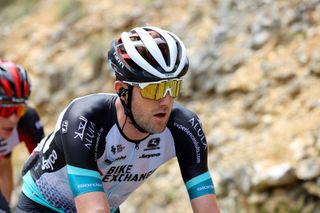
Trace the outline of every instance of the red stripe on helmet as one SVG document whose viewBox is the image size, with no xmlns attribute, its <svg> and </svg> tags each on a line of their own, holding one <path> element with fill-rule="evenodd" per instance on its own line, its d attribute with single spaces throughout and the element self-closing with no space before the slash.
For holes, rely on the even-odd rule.
<svg viewBox="0 0 320 213">
<path fill-rule="evenodd" d="M 0 79 L 1 85 L 2 87 L 7 96 L 12 97 L 13 95 L 12 90 L 10 84 L 7 80 L 8 79 L 2 78 Z"/>
<path fill-rule="evenodd" d="M 30 90 L 29 87 L 30 89 L 29 81 L 28 83 L 27 79 L 26 78 L 24 82 L 24 86 L 23 90 L 24 88 L 23 95 L 24 93 L 24 98 L 28 98 Z"/>
<path fill-rule="evenodd" d="M 8 70 L 11 74 L 12 75 L 15 87 L 15 93 L 16 91 L 15 97 L 17 98 L 21 98 L 22 94 L 21 93 L 21 81 L 18 68 L 15 64 L 11 63 L 8 63 L 6 67 L 7 67 Z"/>
</svg>

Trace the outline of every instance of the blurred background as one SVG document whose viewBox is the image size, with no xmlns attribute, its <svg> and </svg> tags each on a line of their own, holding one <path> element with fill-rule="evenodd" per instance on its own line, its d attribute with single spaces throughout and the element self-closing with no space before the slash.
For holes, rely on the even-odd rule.
<svg viewBox="0 0 320 213">
<path fill-rule="evenodd" d="M 109 71 L 104 56 L 114 37 L 137 26 L 154 25 L 174 32 L 186 43 L 190 60 L 190 71 L 185 79 L 181 97 L 177 100 L 198 113 L 202 121 L 209 145 L 209 167 L 214 180 L 221 210 L 227 213 L 285 212 L 294 213 L 320 212 L 320 51 L 320 0 L 138 0 L 134 1 L 126 0 L 0 0 L 0 57 L 11 60 L 24 66 L 29 73 L 33 83 L 30 105 L 35 106 L 41 115 L 47 134 L 52 130 L 59 113 L 73 98 L 96 92 L 113 92 L 113 76 Z M 145 185 L 133 194 L 121 208 L 125 213 L 146 212 L 192 213 L 186 190 L 182 181 L 177 163 L 175 159 L 159 169 Z M 14 154 L 16 194 L 20 193 L 20 168 L 26 156 L 24 147 L 20 146 Z"/>
</svg>

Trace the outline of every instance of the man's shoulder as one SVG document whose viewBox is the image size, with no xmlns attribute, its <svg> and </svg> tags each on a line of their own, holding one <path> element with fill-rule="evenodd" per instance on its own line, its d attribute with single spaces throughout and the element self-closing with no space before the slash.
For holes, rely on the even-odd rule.
<svg viewBox="0 0 320 213">
<path fill-rule="evenodd" d="M 199 121 L 198 115 L 193 111 L 178 103 L 175 103 L 172 110 L 168 124 L 169 129 L 176 129 L 176 128 L 180 129 L 182 125 L 185 128 L 190 128 L 195 120 Z"/>
<path fill-rule="evenodd" d="M 178 103 L 175 103 L 173 106 L 171 114 L 170 119 L 184 121 L 188 120 L 192 118 L 197 117 L 197 114 L 193 111 L 182 105 Z"/>
<path fill-rule="evenodd" d="M 30 123 L 34 123 L 40 120 L 38 112 L 33 107 L 29 106 L 28 107 L 28 108 L 25 114 L 21 117 L 19 121 L 18 126 L 25 125 L 30 125 Z"/>
<path fill-rule="evenodd" d="M 93 109 L 106 108 L 106 106 L 114 106 L 115 101 L 117 97 L 115 94 L 103 93 L 95 93 L 89 95 L 83 96 L 76 98 L 72 101 L 71 102 L 68 107 L 70 109 L 75 109 L 82 110 L 86 109 L 88 110 Z"/>
<path fill-rule="evenodd" d="M 190 150 L 198 150 L 199 146 L 205 147 L 202 149 L 205 150 L 207 145 L 206 146 L 206 141 L 202 127 L 202 123 L 197 114 L 191 110 L 176 103 L 172 111 L 167 127 L 168 127 L 176 143 L 177 147 L 181 147 L 179 146 L 182 145 L 182 147 L 189 146 Z"/>
<path fill-rule="evenodd" d="M 108 93 L 95 93 L 91 94 L 83 96 L 73 99 L 74 100 L 70 103 L 73 104 L 75 103 L 80 104 L 78 103 L 82 104 L 84 102 L 89 103 L 96 104 L 100 102 L 104 102 L 106 103 L 111 102 L 116 99 L 117 95 L 116 94 Z"/>
<path fill-rule="evenodd" d="M 111 118 L 115 113 L 115 102 L 117 97 L 115 94 L 103 93 L 94 93 L 96 94 L 92 94 L 85 96 L 79 97 L 73 100 L 62 113 L 63 113 L 65 117 L 68 117 L 68 119 L 77 118 L 85 118 L 92 121 L 103 121 L 107 117 Z"/>
</svg>

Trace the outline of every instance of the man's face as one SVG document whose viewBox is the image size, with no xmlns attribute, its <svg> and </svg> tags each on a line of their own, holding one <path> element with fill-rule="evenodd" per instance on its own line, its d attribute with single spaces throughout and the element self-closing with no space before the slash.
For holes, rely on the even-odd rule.
<svg viewBox="0 0 320 213">
<path fill-rule="evenodd" d="M 6 118 L 4 117 L 0 117 L 0 138 L 6 139 L 10 137 L 13 131 L 13 130 L 16 126 L 18 124 L 19 118 L 16 114 L 13 113 L 10 117 Z"/>
<path fill-rule="evenodd" d="M 0 137 L 4 139 L 6 139 L 10 137 L 14 128 L 15 128 L 18 123 L 20 118 L 24 115 L 27 109 L 27 106 L 24 104 L 9 103 L 9 104 L 0 105 Z"/>
<path fill-rule="evenodd" d="M 160 100 L 152 100 L 142 97 L 140 93 L 140 88 L 134 85 L 132 96 L 132 111 L 134 118 L 138 125 L 147 131 L 151 133 L 161 133 L 165 128 L 169 119 L 172 108 L 175 99 L 168 94 Z"/>
</svg>

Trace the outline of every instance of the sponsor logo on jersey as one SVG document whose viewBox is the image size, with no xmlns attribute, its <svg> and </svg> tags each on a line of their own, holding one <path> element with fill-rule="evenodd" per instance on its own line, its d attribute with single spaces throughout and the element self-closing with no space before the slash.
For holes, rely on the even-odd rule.
<svg viewBox="0 0 320 213">
<path fill-rule="evenodd" d="M 99 187 L 103 187 L 103 185 L 99 183 L 86 183 L 82 184 L 79 184 L 77 185 L 78 189 L 82 190 L 80 189 L 82 188 L 86 188 Z"/>
<path fill-rule="evenodd" d="M 192 141 L 193 142 L 196 154 L 196 162 L 199 163 L 201 162 L 200 153 L 200 147 L 199 142 L 191 131 L 183 125 L 178 123 L 174 122 L 174 126 L 183 131 L 187 134 Z"/>
<path fill-rule="evenodd" d="M 140 156 L 138 157 L 141 158 L 146 158 L 159 157 L 160 155 L 160 153 L 154 153 L 152 154 L 143 154 Z"/>
<path fill-rule="evenodd" d="M 127 159 L 125 158 L 128 156 L 120 156 L 116 158 L 113 160 L 107 159 L 106 158 L 105 163 L 109 165 L 116 161 L 121 160 Z"/>
<path fill-rule="evenodd" d="M 43 125 L 41 121 L 39 119 L 36 123 L 35 121 L 35 126 L 38 130 L 39 129 L 43 128 Z"/>
<path fill-rule="evenodd" d="M 114 161 L 112 161 L 108 159 L 106 159 L 105 162 L 108 166 L 109 165 Z"/>
<path fill-rule="evenodd" d="M 90 151 L 93 143 L 93 140 L 96 134 L 95 127 L 96 125 L 83 116 L 80 116 L 79 118 L 80 122 L 78 127 L 78 131 L 75 132 L 74 140 L 75 139 L 80 138 L 81 140 Z"/>
<path fill-rule="evenodd" d="M 43 167 L 41 165 L 41 161 L 39 161 L 35 164 L 34 168 L 35 169 L 33 170 L 38 172 L 35 173 L 40 174 L 41 172 L 36 171 L 41 167 Z M 41 168 L 41 169 L 42 169 L 43 168 Z"/>
<path fill-rule="evenodd" d="M 102 129 L 101 127 L 99 131 L 97 131 L 96 136 L 95 151 L 95 159 L 97 159 L 98 147 L 100 138 L 103 131 L 103 127 Z"/>
<path fill-rule="evenodd" d="M 144 180 L 150 176 L 155 170 L 151 170 L 151 171 L 145 173 L 137 174 L 132 173 L 131 174 L 133 165 L 123 165 L 119 166 L 112 166 L 107 172 L 107 173 L 102 179 L 103 182 L 139 182 Z"/>
<path fill-rule="evenodd" d="M 195 131 L 196 131 L 197 135 L 200 139 L 201 143 L 203 144 L 205 149 L 207 148 L 207 142 L 206 144 L 204 133 L 202 129 L 202 125 L 200 120 L 195 118 L 193 118 L 188 121 L 192 126 Z"/>
<path fill-rule="evenodd" d="M 115 155 L 117 153 L 123 152 L 122 151 L 126 148 L 120 144 L 117 145 L 115 146 L 116 145 L 112 145 L 111 148 L 111 152 Z"/>
<path fill-rule="evenodd" d="M 74 139 L 78 138 L 79 137 L 83 142 L 83 137 L 88 121 L 85 117 L 81 116 L 79 118 L 80 122 L 78 128 L 79 131 L 77 132 L 75 132 L 75 136 Z"/>
<path fill-rule="evenodd" d="M 0 139 L 0 146 L 1 150 L 0 148 L 0 154 L 6 151 L 5 147 L 7 143 L 6 142 L 4 139 Z"/>
<path fill-rule="evenodd" d="M 43 156 L 42 159 L 42 170 L 44 170 L 48 169 L 53 170 L 53 166 L 56 161 L 58 158 L 57 154 L 55 150 L 52 150 L 52 152 L 48 157 L 46 160 Z"/>
<path fill-rule="evenodd" d="M 69 121 L 65 120 L 62 122 L 61 129 L 62 133 L 66 133 L 68 130 L 68 122 Z"/>
<path fill-rule="evenodd" d="M 160 138 L 153 138 L 148 142 L 147 147 L 147 148 L 143 150 L 145 151 L 152 150 L 156 150 L 161 148 L 159 146 L 160 142 Z"/>
<path fill-rule="evenodd" d="M 5 146 L 6 145 L 6 141 L 4 139 L 0 139 L 0 147 Z"/>
<path fill-rule="evenodd" d="M 211 185 L 207 185 L 209 186 L 205 186 L 197 187 L 196 190 L 199 191 L 211 189 L 213 189 L 215 188 Z"/>
</svg>

